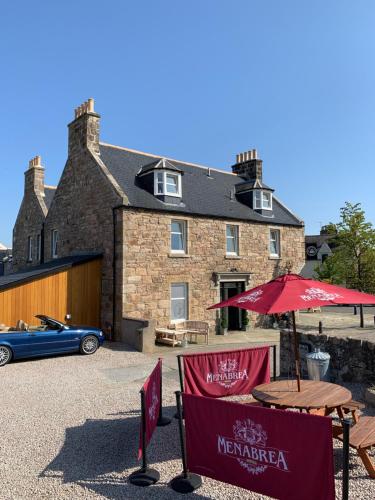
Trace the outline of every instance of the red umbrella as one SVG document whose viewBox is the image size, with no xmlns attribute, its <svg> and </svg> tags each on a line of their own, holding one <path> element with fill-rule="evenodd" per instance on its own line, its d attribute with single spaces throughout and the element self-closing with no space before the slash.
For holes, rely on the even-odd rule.
<svg viewBox="0 0 375 500">
<path fill-rule="evenodd" d="M 244 292 L 210 307 L 207 309 L 221 308 L 231 306 L 255 311 L 262 314 L 271 314 L 291 311 L 292 313 L 296 366 L 296 370 L 298 389 L 300 392 L 300 361 L 297 337 L 295 317 L 295 310 L 331 305 L 344 304 L 375 304 L 375 296 L 333 285 L 305 278 L 296 274 L 285 274 L 275 279 Z"/>
</svg>

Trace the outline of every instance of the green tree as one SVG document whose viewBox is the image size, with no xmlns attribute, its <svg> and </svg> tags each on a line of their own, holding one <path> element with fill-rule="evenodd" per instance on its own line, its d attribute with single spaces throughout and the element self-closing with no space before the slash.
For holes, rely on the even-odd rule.
<svg viewBox="0 0 375 500">
<path fill-rule="evenodd" d="M 359 203 L 353 204 L 346 202 L 344 207 L 340 208 L 340 222 L 335 225 L 331 223 L 329 225 L 332 234 L 334 225 L 336 228 L 336 235 L 333 240 L 335 248 L 333 255 L 327 258 L 320 268 L 316 272 L 319 279 L 336 284 L 341 284 L 349 288 L 353 288 L 370 293 L 375 293 L 375 231 L 371 223 L 366 221 L 365 214 Z"/>
</svg>

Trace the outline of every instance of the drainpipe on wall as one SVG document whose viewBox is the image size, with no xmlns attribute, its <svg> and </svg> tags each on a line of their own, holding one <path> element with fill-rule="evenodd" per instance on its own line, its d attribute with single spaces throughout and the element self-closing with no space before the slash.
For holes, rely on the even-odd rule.
<svg viewBox="0 0 375 500">
<path fill-rule="evenodd" d="M 112 327 L 110 335 L 110 339 L 112 342 L 114 334 L 116 317 L 116 284 L 117 286 L 116 277 L 116 234 L 117 236 L 116 229 L 116 210 L 121 209 L 125 206 L 122 204 L 112 208 L 113 220 L 113 251 L 112 260 L 113 276 L 112 299 Z"/>
</svg>

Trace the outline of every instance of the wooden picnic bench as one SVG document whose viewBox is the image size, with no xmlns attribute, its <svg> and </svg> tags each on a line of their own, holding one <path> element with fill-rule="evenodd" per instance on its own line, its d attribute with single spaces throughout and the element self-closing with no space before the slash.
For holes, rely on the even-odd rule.
<svg viewBox="0 0 375 500">
<path fill-rule="evenodd" d="M 361 417 L 357 423 L 350 428 L 349 441 L 350 446 L 356 450 L 364 465 L 370 477 L 375 479 L 375 464 L 369 456 L 368 451 L 371 447 L 375 446 L 375 417 Z M 336 436 L 341 441 L 343 441 L 343 434 Z"/>
<path fill-rule="evenodd" d="M 174 346 L 181 345 L 183 340 L 185 340 L 187 331 L 183 330 L 179 330 L 166 328 L 156 328 L 155 333 L 157 342 L 166 344 Z"/>
</svg>

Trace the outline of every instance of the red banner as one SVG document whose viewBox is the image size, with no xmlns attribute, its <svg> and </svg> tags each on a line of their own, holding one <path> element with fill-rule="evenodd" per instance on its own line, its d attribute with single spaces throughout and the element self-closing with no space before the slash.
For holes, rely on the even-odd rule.
<svg viewBox="0 0 375 500">
<path fill-rule="evenodd" d="M 182 394 L 184 408 L 188 470 L 192 472 L 282 500 L 335 500 L 334 484 L 332 430 L 331 418 L 293 412 L 256 407 L 192 395 Z"/>
<path fill-rule="evenodd" d="M 184 379 L 185 377 L 184 389 L 185 393 L 211 397 L 220 397 L 233 395 L 250 394 L 251 390 L 257 385 L 270 382 L 269 353 L 269 346 L 256 348 L 196 354 L 186 355 L 183 356 L 184 366 Z"/>
<path fill-rule="evenodd" d="M 145 418 L 146 430 L 146 441 L 145 446 L 147 446 L 151 438 L 157 423 L 160 411 L 160 390 L 162 371 L 162 360 L 160 359 L 150 375 L 145 382 L 142 389 L 143 389 L 145 398 L 145 409 L 143 418 Z M 139 446 L 138 459 L 142 458 L 142 419 L 141 421 L 140 437 Z"/>
</svg>

